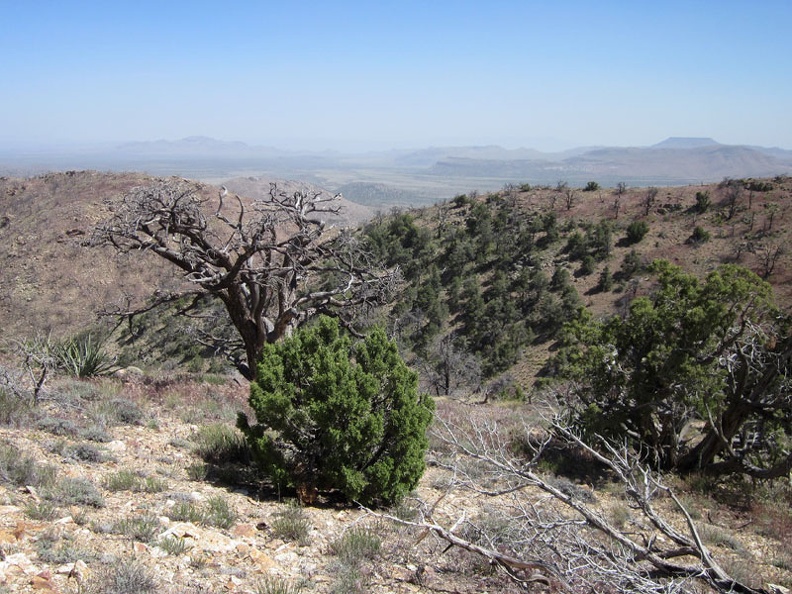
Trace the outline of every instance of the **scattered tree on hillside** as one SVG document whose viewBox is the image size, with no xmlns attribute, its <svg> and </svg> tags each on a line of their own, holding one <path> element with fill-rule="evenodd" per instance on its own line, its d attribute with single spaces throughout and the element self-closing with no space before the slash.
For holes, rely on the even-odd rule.
<svg viewBox="0 0 792 594">
<path fill-rule="evenodd" d="M 700 213 L 705 213 L 709 208 L 711 204 L 711 199 L 709 191 L 697 191 L 695 196 L 696 202 L 696 211 Z"/>
<path fill-rule="evenodd" d="M 278 341 L 306 320 L 320 313 L 340 315 L 354 306 L 382 302 L 391 290 L 396 274 L 377 269 L 353 235 L 341 232 L 329 237 L 322 216 L 338 214 L 339 207 L 319 193 L 299 191 L 289 194 L 282 192 L 273 184 L 267 197 L 247 207 L 238 196 L 231 198 L 224 189 L 215 201 L 202 196 L 198 185 L 173 178 L 135 189 L 121 198 L 109 201 L 112 216 L 95 228 L 91 246 L 111 246 L 120 253 L 147 252 L 153 253 L 181 270 L 193 289 L 177 293 L 155 294 L 149 306 L 132 311 L 119 311 L 114 313 L 130 316 L 188 295 L 197 299 L 207 294 L 220 300 L 241 339 L 246 359 L 240 370 L 251 380 L 255 375 L 256 363 L 265 344 Z"/>
<path fill-rule="evenodd" d="M 659 192 L 658 188 L 654 187 L 649 187 L 646 192 L 644 196 L 643 202 L 644 210 L 644 216 L 648 216 L 651 211 L 651 209 L 655 203 L 657 196 Z"/>
<path fill-rule="evenodd" d="M 586 192 L 591 192 L 596 191 L 600 189 L 600 184 L 595 181 L 589 181 L 582 190 Z"/>
<path fill-rule="evenodd" d="M 749 270 L 733 265 L 723 265 L 702 281 L 661 260 L 652 266 L 660 284 L 651 296 L 634 298 L 625 317 L 616 316 L 597 322 L 587 314 L 569 326 L 561 356 L 563 373 L 572 380 L 574 422 L 588 435 L 596 434 L 615 439 L 628 439 L 642 452 L 645 460 L 657 468 L 720 473 L 738 472 L 765 478 L 783 476 L 792 470 L 792 455 L 787 450 L 792 434 L 792 338 L 789 321 L 774 308 L 770 286 Z M 698 433 L 690 431 L 691 421 L 704 425 Z"/>
<path fill-rule="evenodd" d="M 572 188 L 566 188 L 564 191 L 564 199 L 566 210 L 568 211 L 572 209 L 575 203 L 576 199 L 576 191 Z"/>
<path fill-rule="evenodd" d="M 632 245 L 638 243 L 645 237 L 649 230 L 649 224 L 642 220 L 635 220 L 629 224 L 626 230 L 626 245 Z"/>
<path fill-rule="evenodd" d="M 720 188 L 725 188 L 725 194 L 724 205 L 726 208 L 726 220 L 731 220 L 736 213 L 739 205 L 739 201 L 743 194 L 744 186 L 742 180 L 737 180 L 726 178 L 719 185 Z"/>
</svg>

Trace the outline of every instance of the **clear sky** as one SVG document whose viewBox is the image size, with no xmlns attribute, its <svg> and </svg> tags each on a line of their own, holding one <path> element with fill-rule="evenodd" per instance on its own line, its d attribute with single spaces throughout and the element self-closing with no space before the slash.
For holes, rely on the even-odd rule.
<svg viewBox="0 0 792 594">
<path fill-rule="evenodd" d="M 651 145 L 669 136 L 708 136 L 724 143 L 792 147 L 792 0 L 620 0 L 483 0 L 189 1 L 176 0 L 136 1 L 0 0 L 0 73 L 0 144 L 169 140 L 198 135 L 283 148 L 344 149 L 486 144 L 554 149 L 593 144 L 629 146 Z"/>
</svg>

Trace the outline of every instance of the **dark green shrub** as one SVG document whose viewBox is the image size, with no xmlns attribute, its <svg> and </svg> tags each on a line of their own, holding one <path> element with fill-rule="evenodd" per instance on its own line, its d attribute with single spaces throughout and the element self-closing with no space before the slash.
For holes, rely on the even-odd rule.
<svg viewBox="0 0 792 594">
<path fill-rule="evenodd" d="M 645 221 L 637 220 L 629 224 L 626 230 L 626 238 L 628 245 L 631 245 L 640 242 L 645 237 L 649 230 L 649 226 Z"/>
<path fill-rule="evenodd" d="M 583 259 L 577 273 L 580 276 L 587 276 L 591 274 L 595 271 L 596 267 L 596 261 L 592 256 L 588 255 L 583 258 Z"/>
<path fill-rule="evenodd" d="M 255 458 L 263 472 L 279 487 L 291 486 L 296 488 L 301 499 L 309 503 L 319 489 L 337 489 L 350 501 L 391 503 L 399 500 L 415 487 L 425 468 L 424 455 L 427 445 L 425 431 L 432 417 L 433 401 L 418 393 L 418 379 L 401 358 L 394 341 L 389 341 L 381 328 L 375 328 L 364 341 L 354 342 L 333 318 L 320 317 L 314 325 L 277 344 L 265 345 L 258 371 L 258 379 L 252 384 L 249 401 L 259 424 L 251 427 L 246 417 L 240 414 L 239 426 L 248 439 Z"/>
<path fill-rule="evenodd" d="M 618 272 L 620 280 L 628 280 L 643 268 L 643 262 L 641 256 L 633 249 L 625 256 L 622 262 L 619 273 Z"/>
<path fill-rule="evenodd" d="M 454 197 L 452 201 L 456 207 L 462 207 L 466 206 L 471 203 L 470 198 L 465 194 L 461 194 Z"/>
<path fill-rule="evenodd" d="M 689 238 L 688 237 L 687 243 L 694 244 L 694 245 L 704 243 L 710 240 L 710 233 L 706 230 L 699 226 L 696 226 L 693 232 Z"/>
<path fill-rule="evenodd" d="M 613 287 L 614 282 L 613 275 L 607 265 L 601 272 L 599 278 L 597 286 L 597 290 L 604 292 L 610 291 Z"/>
<path fill-rule="evenodd" d="M 596 191 L 600 189 L 600 185 L 597 182 L 593 181 L 589 181 L 583 189 L 583 191 L 587 192 Z"/>
<path fill-rule="evenodd" d="M 701 213 L 706 212 L 709 208 L 711 204 L 711 199 L 710 195 L 708 191 L 698 191 L 695 196 L 696 202 L 696 210 Z"/>
</svg>

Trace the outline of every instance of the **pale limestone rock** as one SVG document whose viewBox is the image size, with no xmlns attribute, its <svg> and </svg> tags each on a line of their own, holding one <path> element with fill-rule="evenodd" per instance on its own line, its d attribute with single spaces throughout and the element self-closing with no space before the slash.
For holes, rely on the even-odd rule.
<svg viewBox="0 0 792 594">
<path fill-rule="evenodd" d="M 105 445 L 106 449 L 115 454 L 123 454 L 128 449 L 124 441 L 118 440 L 113 440 Z"/>
</svg>

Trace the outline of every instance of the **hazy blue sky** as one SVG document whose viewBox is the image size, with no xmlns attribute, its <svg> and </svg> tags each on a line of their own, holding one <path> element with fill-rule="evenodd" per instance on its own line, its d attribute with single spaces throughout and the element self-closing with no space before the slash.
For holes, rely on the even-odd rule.
<svg viewBox="0 0 792 594">
<path fill-rule="evenodd" d="M 652 144 L 670 136 L 710 136 L 723 143 L 792 147 L 792 0 L 580 1 L 483 0 L 317 1 L 137 1 L 0 0 L 3 18 L 0 27 L 0 146 L 23 142 L 86 142 L 173 139 L 196 135 L 288 148 L 342 148 L 476 144 L 554 148 L 595 144 L 631 146 Z"/>
</svg>

